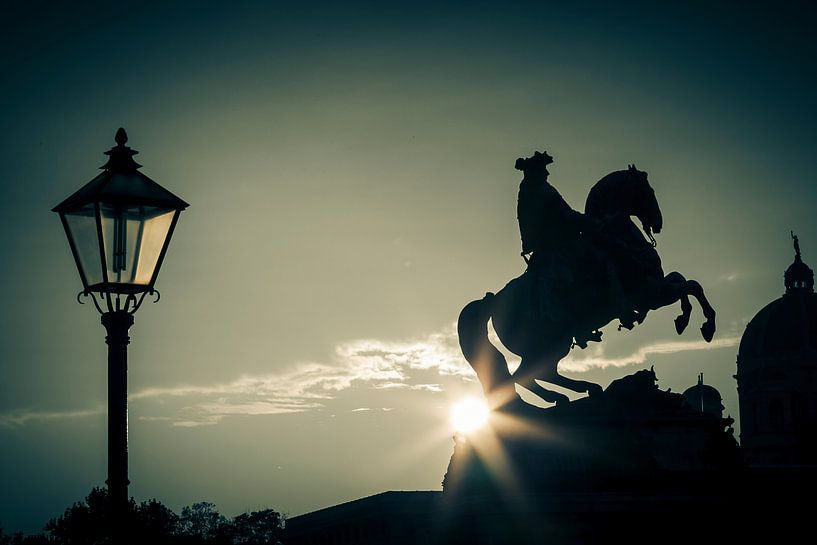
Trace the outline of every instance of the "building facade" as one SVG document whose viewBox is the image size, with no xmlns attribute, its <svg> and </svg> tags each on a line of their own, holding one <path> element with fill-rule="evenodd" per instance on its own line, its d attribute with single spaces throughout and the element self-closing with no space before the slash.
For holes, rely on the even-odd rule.
<svg viewBox="0 0 817 545">
<path fill-rule="evenodd" d="M 817 465 L 817 342 L 817 296 L 814 292 L 814 272 L 802 260 L 798 242 L 795 236 L 795 260 L 784 274 L 785 294 L 765 306 L 748 324 L 741 340 L 737 360 L 737 379 L 741 426 L 741 448 L 745 462 L 753 466 L 786 466 Z"/>
</svg>

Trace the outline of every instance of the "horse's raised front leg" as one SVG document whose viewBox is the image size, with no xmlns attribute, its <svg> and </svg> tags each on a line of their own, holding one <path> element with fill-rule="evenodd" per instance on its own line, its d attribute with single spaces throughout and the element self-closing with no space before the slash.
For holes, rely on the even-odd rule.
<svg viewBox="0 0 817 545">
<path fill-rule="evenodd" d="M 683 294 L 680 299 L 681 305 L 681 313 L 674 320 L 677 334 L 681 335 L 688 325 L 690 318 L 692 308 L 692 304 L 687 294 Z"/>
<path fill-rule="evenodd" d="M 696 280 L 687 280 L 686 284 L 686 292 L 697 299 L 701 307 L 706 320 L 701 327 L 701 332 L 704 339 L 709 343 L 712 339 L 716 330 L 715 319 L 716 315 L 715 311 L 708 301 L 701 285 Z"/>
<path fill-rule="evenodd" d="M 680 300 L 681 306 L 681 314 L 676 317 L 674 321 L 676 331 L 680 336 L 688 325 L 691 313 L 692 307 L 686 288 L 686 278 L 678 271 L 667 274 L 664 280 L 668 283 L 674 286 L 677 291 L 677 297 L 673 296 L 673 300 Z"/>
</svg>

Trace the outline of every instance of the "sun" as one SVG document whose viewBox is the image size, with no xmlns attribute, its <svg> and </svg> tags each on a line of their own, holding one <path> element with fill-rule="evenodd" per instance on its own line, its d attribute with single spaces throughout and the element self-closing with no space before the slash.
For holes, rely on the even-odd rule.
<svg viewBox="0 0 817 545">
<path fill-rule="evenodd" d="M 450 422 L 456 431 L 463 434 L 468 434 L 473 432 L 481 427 L 487 422 L 489 415 L 489 411 L 488 407 L 484 401 L 473 397 L 469 397 L 459 401 L 452 406 L 450 410 Z"/>
</svg>

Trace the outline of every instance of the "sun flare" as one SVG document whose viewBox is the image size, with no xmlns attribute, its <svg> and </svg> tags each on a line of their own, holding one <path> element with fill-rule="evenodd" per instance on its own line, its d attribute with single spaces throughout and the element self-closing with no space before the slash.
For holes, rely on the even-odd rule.
<svg viewBox="0 0 817 545">
<path fill-rule="evenodd" d="M 489 414 L 489 409 L 484 401 L 476 398 L 469 397 L 459 401 L 452 406 L 450 412 L 450 422 L 456 431 L 463 434 L 468 434 L 475 431 L 481 427 L 487 422 Z"/>
</svg>

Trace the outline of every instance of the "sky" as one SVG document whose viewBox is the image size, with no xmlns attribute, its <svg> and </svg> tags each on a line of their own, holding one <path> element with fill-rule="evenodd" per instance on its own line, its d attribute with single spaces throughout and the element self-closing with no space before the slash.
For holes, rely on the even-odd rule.
<svg viewBox="0 0 817 545">
<path fill-rule="evenodd" d="M 226 515 L 267 507 L 294 515 L 386 490 L 438 490 L 453 448 L 449 406 L 466 396 L 481 396 L 481 389 L 458 348 L 453 322 L 464 305 L 523 272 L 516 220 L 517 158 L 545 149 L 555 158 L 549 181 L 580 211 L 594 181 L 631 163 L 648 173 L 662 208 L 665 228 L 657 238 L 664 269 L 701 281 L 718 313 L 718 333 L 709 346 L 699 336 L 700 309 L 683 337 L 674 333 L 675 307 L 656 312 L 631 333 L 605 327 L 605 342 L 572 352 L 561 366 L 566 375 L 603 384 L 653 364 L 661 387 L 683 392 L 700 373 L 722 393 L 727 412 L 738 417 L 734 378 L 737 344 L 749 318 L 784 291 L 782 274 L 793 258 L 789 230 L 799 233 L 805 262 L 817 265 L 817 130 L 815 8 L 790 4 L 679 2 L 608 3 L 428 2 L 392 3 L 240 2 L 5 2 L 0 17 L 0 248 L 0 492 L 0 526 L 32 533 L 105 480 L 106 345 L 96 310 L 75 300 L 82 286 L 53 206 L 95 176 L 118 126 L 126 127 L 143 172 L 190 203 L 179 223 L 157 282 L 163 298 L 138 310 L 129 348 L 130 492 L 138 501 L 154 497 L 176 510 L 197 501 L 212 501 Z"/>
</svg>

